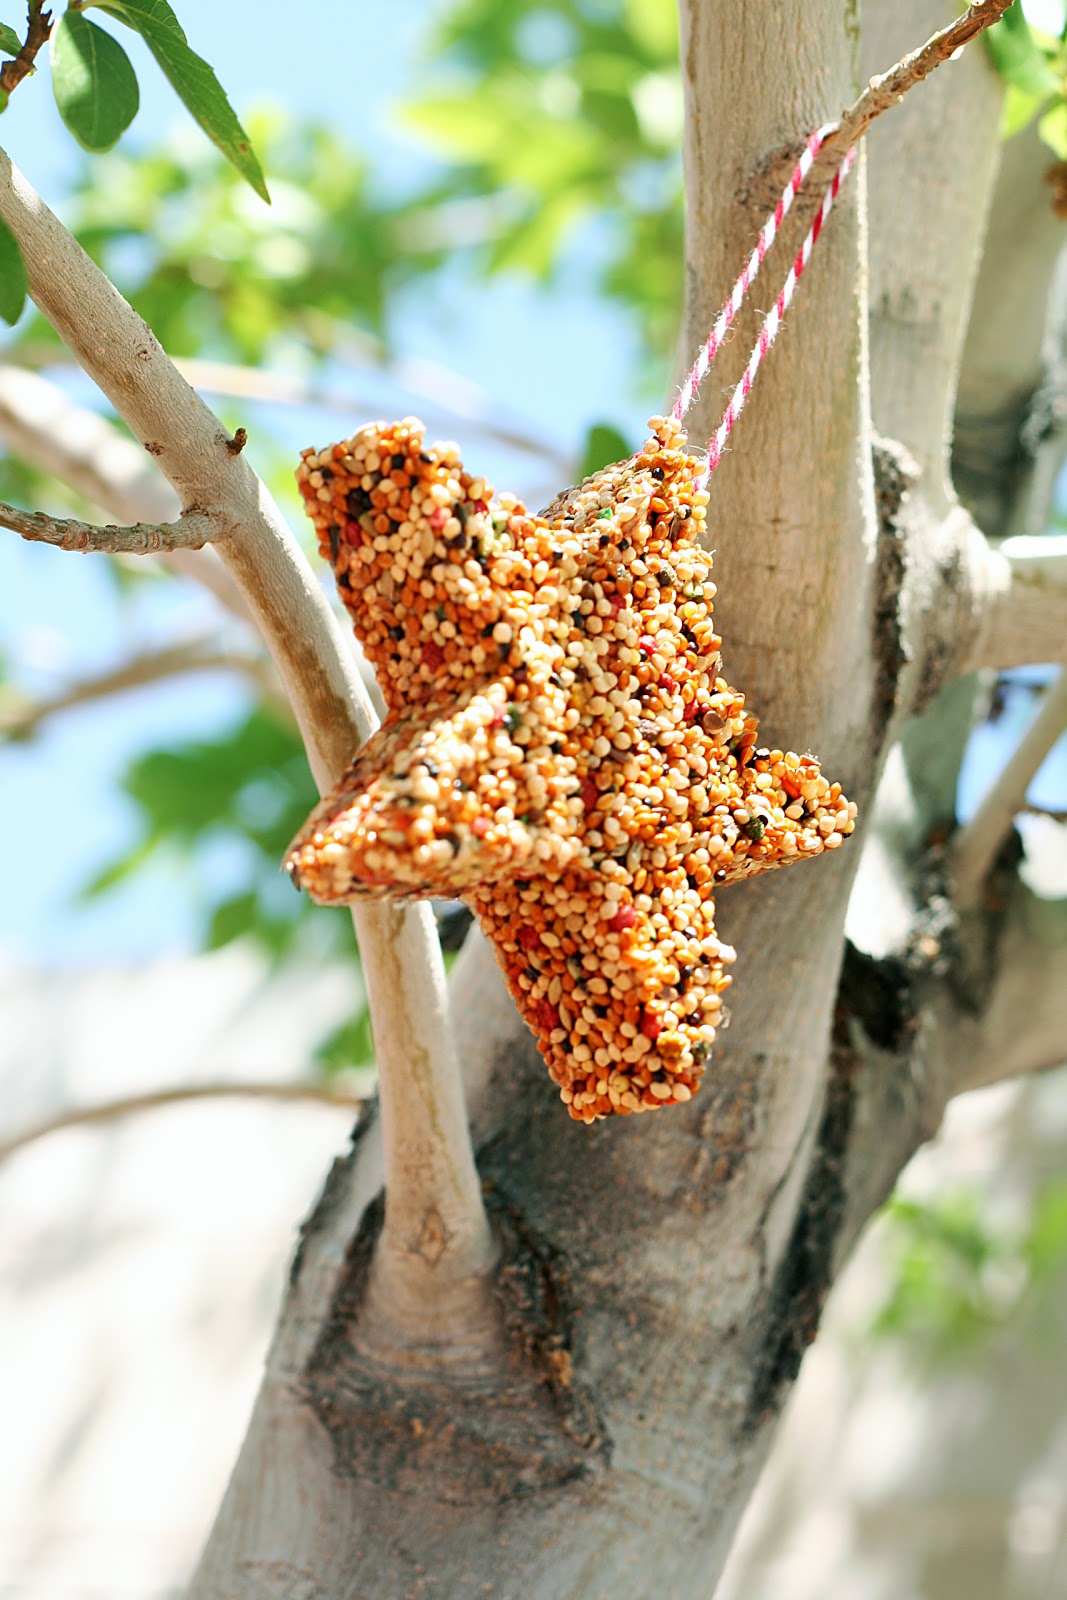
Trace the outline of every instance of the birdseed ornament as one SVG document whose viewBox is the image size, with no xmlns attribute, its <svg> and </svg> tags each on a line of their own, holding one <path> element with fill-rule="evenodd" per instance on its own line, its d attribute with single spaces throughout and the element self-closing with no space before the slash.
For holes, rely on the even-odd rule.
<svg viewBox="0 0 1067 1600">
<path fill-rule="evenodd" d="M 296 476 L 320 544 L 388 704 L 388 718 L 300 831 L 284 863 L 295 883 L 323 905 L 368 898 L 459 897 L 479 918 L 572 1117 L 584 1122 L 686 1102 L 697 1088 L 721 1022 L 732 949 L 715 934 L 713 891 L 720 885 L 837 849 L 853 830 L 856 811 L 811 755 L 759 747 L 756 719 L 722 673 L 710 557 L 700 546 L 708 497 L 678 421 L 654 416 L 643 448 L 563 493 L 539 516 L 463 468 L 455 444 L 427 446 L 418 420 L 370 424 L 343 443 L 305 453 Z"/>
<path fill-rule="evenodd" d="M 296 476 L 320 544 L 388 704 L 388 718 L 297 836 L 284 863 L 295 883 L 324 905 L 378 897 L 459 897 L 477 914 L 572 1117 L 583 1122 L 687 1102 L 700 1082 L 723 1016 L 731 949 L 715 934 L 715 887 L 837 848 L 853 830 L 856 811 L 811 755 L 758 747 L 757 722 L 723 675 L 712 613 L 711 557 L 700 546 L 709 496 L 706 488 L 856 153 L 850 148 L 834 175 L 702 461 L 688 454 L 681 422 L 828 135 L 828 126 L 812 134 L 667 418 L 653 416 L 643 448 L 559 495 L 540 516 L 465 470 L 453 443 L 426 448 L 421 422 L 371 423 L 342 444 L 304 454 Z"/>
</svg>

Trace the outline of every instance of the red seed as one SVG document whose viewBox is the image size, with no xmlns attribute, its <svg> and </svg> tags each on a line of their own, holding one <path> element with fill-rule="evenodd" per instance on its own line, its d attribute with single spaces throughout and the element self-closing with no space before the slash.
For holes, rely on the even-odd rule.
<svg viewBox="0 0 1067 1600">
<path fill-rule="evenodd" d="M 363 541 L 363 531 L 359 523 L 353 520 L 348 520 L 344 526 L 344 536 L 347 542 L 353 546 L 359 546 Z"/>
<path fill-rule="evenodd" d="M 620 906 L 614 917 L 608 922 L 608 927 L 615 932 L 620 932 L 637 925 L 638 917 L 636 910 L 632 905 L 625 904 Z"/>
<path fill-rule="evenodd" d="M 643 654 L 648 655 L 653 654 L 656 648 L 656 643 L 653 637 L 646 634 L 639 637 L 638 642 L 639 649 Z"/>
<path fill-rule="evenodd" d="M 646 1007 L 642 1009 L 641 1018 L 639 1026 L 641 1034 L 653 1041 L 658 1038 L 662 1030 L 662 1022 L 659 1016 Z"/>
<path fill-rule="evenodd" d="M 541 947 L 541 940 L 536 929 L 529 926 L 522 926 L 517 935 L 517 942 L 523 950 L 530 951 Z"/>
<path fill-rule="evenodd" d="M 470 831 L 476 837 L 481 838 L 485 836 L 489 829 L 490 824 L 487 818 L 479 815 L 474 818 L 470 825 Z"/>
<path fill-rule="evenodd" d="M 676 691 L 678 686 L 676 681 L 668 674 L 664 673 L 658 681 L 658 686 L 671 694 Z"/>
<path fill-rule="evenodd" d="M 590 810 L 596 805 L 599 798 L 599 791 L 593 779 L 587 776 L 582 782 L 580 793 L 583 804 L 586 810 Z"/>
<path fill-rule="evenodd" d="M 560 1021 L 558 1010 L 543 996 L 537 1003 L 535 1010 L 536 1019 L 538 1026 L 547 1030 L 551 1030 L 559 1027 Z"/>
<path fill-rule="evenodd" d="M 433 670 L 439 669 L 445 662 L 444 652 L 439 644 L 432 640 L 422 647 L 422 660 L 423 664 Z"/>
<path fill-rule="evenodd" d="M 448 519 L 450 512 L 444 507 L 439 505 L 430 515 L 427 519 L 430 527 L 436 531 L 440 530 Z"/>
</svg>

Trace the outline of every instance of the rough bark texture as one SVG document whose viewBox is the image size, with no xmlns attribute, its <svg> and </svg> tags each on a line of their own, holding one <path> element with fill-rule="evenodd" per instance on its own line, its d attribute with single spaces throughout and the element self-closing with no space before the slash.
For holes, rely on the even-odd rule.
<svg viewBox="0 0 1067 1600">
<path fill-rule="evenodd" d="M 432 1362 L 366 1338 L 365 1290 L 381 1220 L 381 1146 L 373 1123 L 336 1169 L 305 1232 L 254 1417 L 193 1592 L 196 1600 L 489 1595 L 539 1600 L 708 1597 L 834 1275 L 857 1232 L 957 1089 L 1055 1060 L 1058 1034 L 1051 966 L 1063 950 L 1063 915 L 1021 888 L 1009 849 L 989 887 L 990 904 L 960 920 L 951 904 L 931 828 L 952 818 L 951 792 L 973 697 L 952 689 L 917 726 L 904 753 L 896 743 L 904 720 L 952 675 L 954 608 L 977 609 L 962 551 L 990 554 L 954 504 L 944 465 L 958 366 L 995 168 L 999 88 L 978 48 L 873 132 L 871 158 L 873 407 L 869 400 L 864 170 L 849 185 L 714 485 L 711 510 L 726 664 L 761 716 L 768 741 L 812 746 L 862 804 L 867 840 L 860 880 L 879 902 L 844 929 L 858 842 L 828 861 L 723 894 L 720 925 L 739 948 L 730 1029 L 699 1098 L 671 1113 L 581 1130 L 566 1119 L 478 941 L 465 951 L 453 986 L 465 1025 L 470 1110 L 500 1258 L 490 1317 Z M 853 100 L 861 73 L 887 64 L 952 14 L 940 0 L 871 3 L 861 62 L 860 17 L 853 0 L 799 0 L 787 9 L 732 0 L 690 0 L 682 7 L 689 180 L 686 352 L 704 336 L 804 134 Z M 1035 317 L 1017 370 L 1036 383 L 1044 331 Z M 990 273 L 1020 245 L 994 209 Z M 996 384 L 973 404 L 977 427 L 1007 403 Z M 710 433 L 729 363 L 693 425 Z M 749 346 L 744 327 L 726 354 L 738 363 Z M 873 449 L 872 421 L 900 444 Z M 1031 297 L 1048 298 L 1050 260 Z"/>
</svg>

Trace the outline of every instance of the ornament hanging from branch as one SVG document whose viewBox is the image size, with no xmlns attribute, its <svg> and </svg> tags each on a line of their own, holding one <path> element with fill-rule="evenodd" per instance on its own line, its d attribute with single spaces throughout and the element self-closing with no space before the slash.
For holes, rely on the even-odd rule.
<svg viewBox="0 0 1067 1600">
<path fill-rule="evenodd" d="M 320 543 L 389 706 L 389 716 L 332 793 L 315 809 L 285 858 L 292 879 L 322 905 L 368 897 L 459 896 L 479 918 L 572 1117 L 584 1121 L 687 1102 L 700 1081 L 724 1013 L 731 950 L 715 934 L 715 887 L 837 848 L 853 830 L 856 811 L 810 755 L 759 748 L 756 720 L 724 677 L 712 615 L 711 557 L 701 548 L 710 477 L 855 154 L 851 148 L 832 180 L 702 463 L 689 456 L 681 421 L 829 131 L 813 133 L 668 418 L 654 417 L 643 449 L 561 494 L 539 517 L 464 469 L 454 444 L 426 449 L 420 422 L 372 423 L 343 443 L 305 454 L 296 476 Z"/>
<path fill-rule="evenodd" d="M 756 720 L 723 675 L 712 613 L 711 560 L 699 545 L 708 498 L 678 422 L 653 417 L 650 437 L 637 454 L 564 493 L 539 517 L 464 469 L 452 444 L 426 448 L 418 421 L 369 425 L 345 443 L 305 455 L 297 476 L 318 537 L 389 706 L 389 718 L 303 828 L 285 859 L 294 881 L 324 905 L 367 897 L 460 896 L 481 921 L 572 1116 L 584 1121 L 687 1101 L 698 1086 L 722 1017 L 732 951 L 715 934 L 713 893 L 718 885 L 836 849 L 853 830 L 855 810 L 809 755 L 759 748 Z"/>
</svg>

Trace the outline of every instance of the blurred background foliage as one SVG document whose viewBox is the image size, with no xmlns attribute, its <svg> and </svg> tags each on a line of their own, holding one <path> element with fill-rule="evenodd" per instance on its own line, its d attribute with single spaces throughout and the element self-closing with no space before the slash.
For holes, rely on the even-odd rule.
<svg viewBox="0 0 1067 1600">
<path fill-rule="evenodd" d="M 682 297 L 682 123 L 675 0 L 454 0 L 436 8 L 400 119 L 425 152 L 407 171 L 382 173 L 374 155 L 322 124 L 274 107 L 250 111 L 244 119 L 270 184 L 269 211 L 215 149 L 197 135 L 75 159 L 65 220 L 174 356 L 189 360 L 191 379 L 220 399 L 223 421 L 236 426 L 251 399 L 272 399 L 271 376 L 285 378 L 272 397 L 290 406 L 319 404 L 326 390 L 346 392 L 369 366 L 389 373 L 408 293 L 458 281 L 471 296 L 486 279 L 517 273 L 546 287 L 575 274 L 623 310 L 635 337 L 634 400 L 662 395 L 668 382 Z M 178 864 L 205 950 L 249 939 L 273 962 L 354 955 L 351 920 L 314 909 L 279 877 L 277 862 L 316 797 L 296 729 L 277 695 L 246 692 L 241 709 L 215 733 L 182 740 L 165 728 L 130 761 L 122 782 L 134 822 L 128 843 L 75 893 L 103 897 L 162 857 Z M 1037 1192 L 1026 1224 L 1005 1234 L 965 1191 L 928 1202 L 898 1199 L 888 1208 L 893 1281 L 873 1328 L 884 1337 L 907 1334 L 931 1352 L 955 1352 L 997 1324 L 1067 1258 L 1067 1190 L 1061 1182 Z M 1043 135 L 1056 143 L 1067 58 L 1062 36 L 1032 33 L 1017 11 L 989 48 L 1009 85 L 1009 132 L 1040 115 Z M 94 516 L 98 509 L 18 456 L 0 456 L 0 497 L 55 511 Z M 43 319 L 30 310 L 6 342 L 5 362 L 49 374 L 66 369 L 65 351 Z M 256 465 L 308 543 L 293 489 L 291 453 L 272 438 L 269 413 L 260 412 L 255 431 Z M 600 421 L 549 469 L 573 481 L 633 448 L 617 427 Z M 362 1009 L 318 1046 L 317 1070 L 329 1074 L 373 1059 L 369 1019 Z M 145 585 L 176 582 L 150 566 L 111 562 L 107 570 L 121 602 L 132 605 Z M 15 659 L 0 657 L 0 715 L 33 702 Z M 518 441 L 533 457 L 548 456 L 543 440 Z"/>
</svg>

